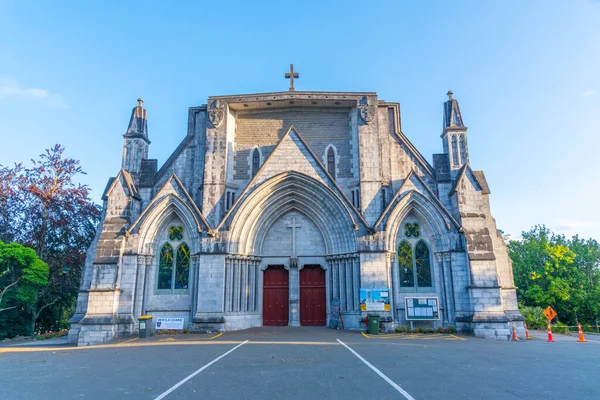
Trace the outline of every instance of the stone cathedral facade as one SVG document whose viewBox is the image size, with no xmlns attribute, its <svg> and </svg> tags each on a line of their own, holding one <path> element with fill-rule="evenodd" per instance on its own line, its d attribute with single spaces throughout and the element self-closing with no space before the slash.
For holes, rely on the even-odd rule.
<svg viewBox="0 0 600 400">
<path fill-rule="evenodd" d="M 399 104 L 380 100 L 376 93 L 304 92 L 291 90 L 286 92 L 210 97 L 206 105 L 189 108 L 187 134 L 162 167 L 149 157 L 150 139 L 142 99 L 134 109 L 124 139 L 121 170 L 109 180 L 103 196 L 103 217 L 85 263 L 76 312 L 71 321 L 70 340 L 81 345 L 100 343 L 138 330 L 137 316 L 184 318 L 184 327 L 196 332 L 228 331 L 266 325 L 326 325 L 335 299 L 344 329 L 364 329 L 366 313 L 360 289 L 387 288 L 386 308 L 379 312 L 382 330 L 408 324 L 405 297 L 436 298 L 440 311 L 436 320 L 414 322 L 419 326 L 449 326 L 487 338 L 508 339 L 512 322 L 516 322 L 520 336 L 524 334 L 518 309 L 510 259 L 489 208 L 490 189 L 483 173 L 470 167 L 467 133 L 457 101 L 448 92 L 441 135 L 443 153 L 433 155 L 432 163 L 419 153 L 402 130 Z"/>
</svg>

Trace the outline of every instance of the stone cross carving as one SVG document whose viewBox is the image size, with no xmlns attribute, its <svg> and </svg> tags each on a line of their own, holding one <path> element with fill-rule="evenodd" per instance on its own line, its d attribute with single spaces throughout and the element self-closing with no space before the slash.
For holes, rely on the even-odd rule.
<svg viewBox="0 0 600 400">
<path fill-rule="evenodd" d="M 287 225 L 287 227 L 292 229 L 292 256 L 296 256 L 296 229 L 301 227 L 300 225 L 296 223 L 296 218 L 297 217 L 293 216 L 290 224 Z"/>
<path fill-rule="evenodd" d="M 295 73 L 294 70 L 294 65 L 292 64 L 290 64 L 290 71 L 289 73 L 285 73 L 285 77 L 286 79 L 290 79 L 290 86 L 289 91 L 295 91 L 294 84 L 294 78 L 298 78 L 299 80 L 299 73 Z"/>
</svg>

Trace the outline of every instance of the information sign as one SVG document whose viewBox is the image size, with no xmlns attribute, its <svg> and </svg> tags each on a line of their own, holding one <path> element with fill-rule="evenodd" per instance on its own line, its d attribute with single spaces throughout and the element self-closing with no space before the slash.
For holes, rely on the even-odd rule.
<svg viewBox="0 0 600 400">
<path fill-rule="evenodd" d="M 360 309 L 363 311 L 390 311 L 389 294 L 389 288 L 360 288 Z"/>
<path fill-rule="evenodd" d="M 184 318 L 157 318 L 156 321 L 156 329 L 159 330 L 165 329 L 166 330 L 183 330 L 184 324 Z"/>
<path fill-rule="evenodd" d="M 439 320 L 439 303 L 438 298 L 432 297 L 405 297 L 405 310 L 406 320 Z"/>
</svg>

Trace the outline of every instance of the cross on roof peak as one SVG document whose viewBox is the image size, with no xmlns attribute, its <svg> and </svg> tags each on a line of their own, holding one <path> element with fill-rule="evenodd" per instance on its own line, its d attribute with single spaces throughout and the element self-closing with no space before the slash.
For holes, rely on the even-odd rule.
<svg viewBox="0 0 600 400">
<path fill-rule="evenodd" d="M 299 80 L 299 73 L 295 73 L 294 70 L 294 65 L 292 64 L 290 64 L 290 71 L 289 73 L 285 73 L 285 77 L 286 79 L 290 79 L 290 84 L 289 91 L 295 91 L 294 84 L 294 78 L 298 78 Z"/>
</svg>

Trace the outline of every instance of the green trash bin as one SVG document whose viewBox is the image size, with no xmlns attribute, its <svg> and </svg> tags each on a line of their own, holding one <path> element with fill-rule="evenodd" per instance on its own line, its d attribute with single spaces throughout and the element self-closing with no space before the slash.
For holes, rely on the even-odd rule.
<svg viewBox="0 0 600 400">
<path fill-rule="evenodd" d="M 371 334 L 375 335 L 379 334 L 380 315 L 369 314 L 368 317 L 368 333 Z"/>
<path fill-rule="evenodd" d="M 138 318 L 139 326 L 139 338 L 147 338 L 151 336 L 152 336 L 152 316 L 141 316 Z"/>
</svg>

